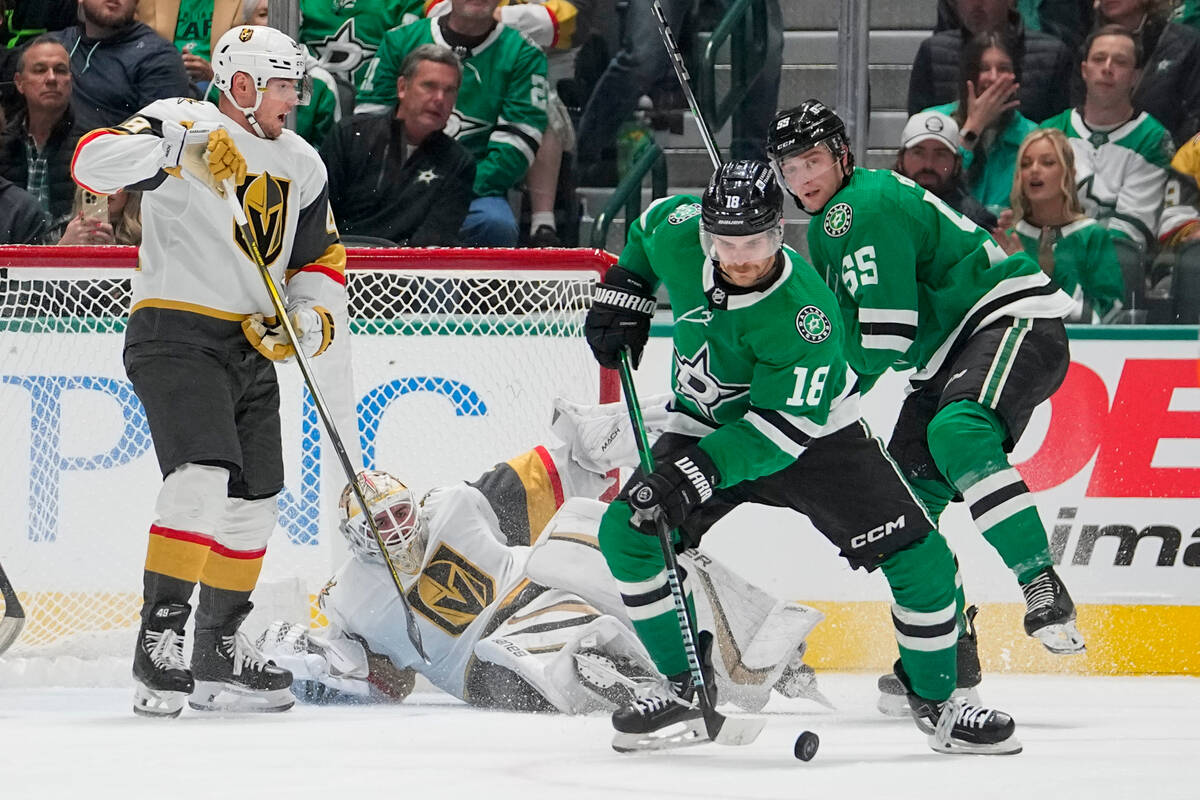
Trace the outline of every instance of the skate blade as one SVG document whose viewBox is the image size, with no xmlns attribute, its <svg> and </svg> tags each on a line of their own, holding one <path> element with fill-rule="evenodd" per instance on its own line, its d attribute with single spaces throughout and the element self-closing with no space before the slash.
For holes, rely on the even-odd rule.
<svg viewBox="0 0 1200 800">
<path fill-rule="evenodd" d="M 250 713 L 274 713 L 286 711 L 294 705 L 295 699 L 288 688 L 271 691 L 254 691 L 234 684 L 197 680 L 194 691 L 188 699 L 188 704 L 193 710 L 213 712 Z"/>
<path fill-rule="evenodd" d="M 1001 742 L 986 744 L 978 744 L 952 739 L 945 742 L 938 742 L 936 735 L 930 734 L 927 739 L 930 749 L 940 754 L 957 755 L 1011 755 L 1020 753 L 1024 749 L 1021 743 L 1014 735 Z"/>
<path fill-rule="evenodd" d="M 180 715 L 187 694 L 182 692 L 154 690 L 138 682 L 135 687 L 134 699 L 132 709 L 135 714 L 150 718 L 174 718 Z"/>
<path fill-rule="evenodd" d="M 1048 625 L 1034 632 L 1033 636 L 1039 640 L 1048 651 L 1057 655 L 1081 654 L 1087 650 L 1082 634 L 1078 630 L 1074 621 L 1069 621 L 1065 623 Z"/>
<path fill-rule="evenodd" d="M 611 745 L 614 750 L 621 753 L 646 752 L 675 749 L 711 742 L 706 731 L 703 719 L 697 717 L 693 719 L 678 723 L 662 730 L 644 734 L 619 732 L 614 735 Z"/>
</svg>

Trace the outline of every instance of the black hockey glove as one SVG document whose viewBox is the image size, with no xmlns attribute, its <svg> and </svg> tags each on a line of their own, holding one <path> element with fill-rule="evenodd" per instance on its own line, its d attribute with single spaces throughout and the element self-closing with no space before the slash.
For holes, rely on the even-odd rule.
<svg viewBox="0 0 1200 800">
<path fill-rule="evenodd" d="M 584 327 L 586 339 L 598 363 L 611 370 L 619 367 L 621 349 L 629 347 L 632 366 L 637 367 L 649 336 L 650 324 L 656 305 L 650 284 L 643 278 L 621 267 L 614 267 L 608 271 L 605 281 L 595 287 L 591 307 L 588 312 Z"/>
<path fill-rule="evenodd" d="M 685 521 L 693 509 L 710 498 L 719 480 L 719 475 L 713 460 L 701 449 L 694 445 L 658 464 L 653 472 L 634 481 L 627 492 L 629 505 L 634 509 L 633 523 L 642 533 L 657 534 L 654 518 L 661 517 L 669 529 L 676 529 Z"/>
</svg>

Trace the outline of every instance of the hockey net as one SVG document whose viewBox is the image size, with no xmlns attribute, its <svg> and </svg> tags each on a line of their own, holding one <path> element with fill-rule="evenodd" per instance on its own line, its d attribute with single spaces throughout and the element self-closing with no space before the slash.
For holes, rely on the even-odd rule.
<svg viewBox="0 0 1200 800">
<path fill-rule="evenodd" d="M 161 479 L 143 412 L 122 365 L 123 337 L 136 255 L 134 248 L 0 247 L 0 457 L 1 559 L 28 617 L 22 636 L 0 660 L 0 685 L 101 685 L 126 682 L 139 611 L 146 536 Z M 614 259 L 598 250 L 350 250 L 348 271 L 349 360 L 321 356 L 313 365 L 352 461 L 398 475 L 417 490 L 473 478 L 499 461 L 550 440 L 551 400 L 560 395 L 582 403 L 620 399 L 614 375 L 595 366 L 581 333 L 593 286 Z M 345 480 L 294 363 L 279 366 L 286 484 L 255 601 L 257 618 L 319 614 L 312 601 L 346 551 L 336 528 L 336 501 Z"/>
</svg>

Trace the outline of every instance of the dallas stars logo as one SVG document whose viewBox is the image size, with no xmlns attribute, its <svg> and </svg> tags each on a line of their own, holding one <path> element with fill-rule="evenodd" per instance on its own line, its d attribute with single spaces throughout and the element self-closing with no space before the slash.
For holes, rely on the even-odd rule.
<svg viewBox="0 0 1200 800">
<path fill-rule="evenodd" d="M 749 384 L 726 383 L 718 379 L 709 368 L 710 355 L 708 343 L 706 341 L 697 353 L 690 359 L 675 351 L 674 363 L 676 387 L 680 394 L 692 401 L 705 416 L 715 419 L 715 410 L 723 404 L 747 394 L 749 389 Z"/>
<path fill-rule="evenodd" d="M 841 237 L 851 229 L 853 213 L 851 206 L 847 203 L 842 202 L 834 205 L 827 213 L 824 220 L 823 227 L 826 234 L 832 237 Z"/>
<path fill-rule="evenodd" d="M 439 177 L 433 169 L 426 169 L 420 171 L 415 179 L 417 183 L 430 184 Z"/>
<path fill-rule="evenodd" d="M 805 340 L 815 344 L 825 340 L 829 337 L 831 328 L 827 315 L 814 305 L 807 305 L 799 311 L 796 318 L 796 326 L 799 333 Z"/>
<path fill-rule="evenodd" d="M 355 32 L 355 20 L 352 18 L 345 21 L 333 36 L 326 36 L 317 41 L 308 44 L 316 53 L 321 66 L 333 72 L 351 73 L 362 64 L 374 56 L 377 48 L 358 38 Z"/>
<path fill-rule="evenodd" d="M 459 140 L 478 134 L 487 133 L 491 128 L 490 124 L 483 120 L 465 116 L 456 108 L 452 112 L 443 130 L 450 137 Z"/>
</svg>

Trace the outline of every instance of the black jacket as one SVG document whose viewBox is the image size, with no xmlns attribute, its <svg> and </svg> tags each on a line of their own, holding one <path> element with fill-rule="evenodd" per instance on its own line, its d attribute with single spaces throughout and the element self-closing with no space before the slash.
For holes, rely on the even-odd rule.
<svg viewBox="0 0 1200 800">
<path fill-rule="evenodd" d="M 70 55 L 73 80 L 72 105 L 78 126 L 84 131 L 117 125 L 156 99 L 190 96 L 188 78 L 180 55 L 173 45 L 159 36 L 147 25 L 139 22 L 108 38 L 92 39 L 85 36 L 80 25 L 55 33 Z"/>
<path fill-rule="evenodd" d="M 441 131 L 432 134 L 401 163 L 403 124 L 390 114 L 357 114 L 329 133 L 321 153 L 327 167 L 331 205 L 341 233 L 347 236 L 371 236 L 410 246 L 455 245 L 473 195 L 475 161 L 463 146 Z"/>
<path fill-rule="evenodd" d="M 1072 72 L 1078 72 L 1078 62 L 1063 43 L 1055 37 L 1036 31 L 1026 30 L 1018 14 L 1010 14 L 1010 23 L 1005 33 L 1012 49 L 1019 83 L 1020 113 L 1038 123 L 1068 107 Z M 958 100 L 959 88 L 961 47 L 971 34 L 962 29 L 938 32 L 921 43 L 911 72 L 907 108 L 910 115 L 935 105 Z"/>
<path fill-rule="evenodd" d="M 36 200 L 23 189 L 0 177 L 0 244 L 45 244 L 50 225 L 50 221 Z"/>
<path fill-rule="evenodd" d="M 949 206 L 970 219 L 990 234 L 998 225 L 998 218 L 993 214 L 968 191 L 964 181 L 960 178 L 956 179 L 949 193 L 941 197 Z"/>
<path fill-rule="evenodd" d="M 71 175 L 70 168 L 76 144 L 83 131 L 76 126 L 69 108 L 65 115 L 53 129 L 46 143 L 50 197 L 50 215 L 55 220 L 59 220 L 71 214 L 74 198 L 75 184 Z M 23 188 L 27 186 L 28 168 L 25 144 L 28 129 L 26 111 L 11 119 L 0 135 L 0 175 Z"/>
<path fill-rule="evenodd" d="M 1132 100 L 1136 111 L 1145 111 L 1155 118 L 1169 131 L 1176 146 L 1183 144 L 1200 129 L 1200 32 L 1188 26 L 1151 19 L 1139 31 L 1145 62 L 1140 81 L 1135 88 Z M 1073 106 L 1081 106 L 1087 90 L 1077 69 L 1072 86 Z"/>
</svg>

